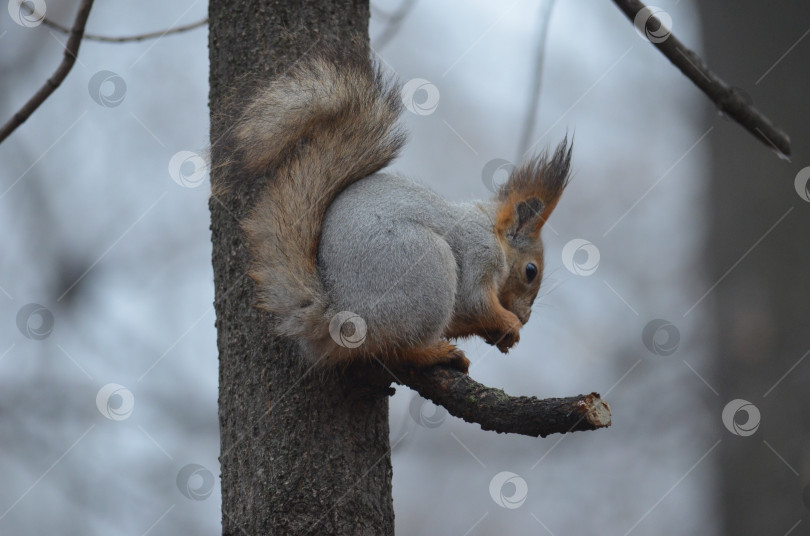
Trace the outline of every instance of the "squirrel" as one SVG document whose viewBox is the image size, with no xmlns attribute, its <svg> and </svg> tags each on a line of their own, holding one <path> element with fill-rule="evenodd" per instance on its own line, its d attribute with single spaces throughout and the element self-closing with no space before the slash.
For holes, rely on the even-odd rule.
<svg viewBox="0 0 810 536">
<path fill-rule="evenodd" d="M 546 152 L 514 168 L 491 200 L 468 203 L 450 203 L 429 189 L 405 178 L 379 172 L 397 156 L 406 139 L 398 122 L 403 104 L 396 84 L 367 58 L 347 55 L 336 61 L 321 55 L 302 60 L 258 90 L 235 125 L 234 133 L 244 170 L 271 176 L 254 207 L 241 223 L 253 261 L 249 273 L 256 285 L 257 307 L 273 313 L 275 334 L 303 340 L 314 365 L 346 365 L 376 358 L 385 364 L 421 367 L 445 364 L 467 373 L 471 361 L 449 340 L 478 335 L 505 354 L 520 339 L 520 329 L 528 320 L 543 274 L 543 246 L 539 235 L 568 182 L 572 148 L 566 137 L 550 155 Z"/>
</svg>

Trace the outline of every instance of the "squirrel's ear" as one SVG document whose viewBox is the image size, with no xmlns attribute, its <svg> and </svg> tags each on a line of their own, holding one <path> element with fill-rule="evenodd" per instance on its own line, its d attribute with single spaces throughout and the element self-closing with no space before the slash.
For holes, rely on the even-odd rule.
<svg viewBox="0 0 810 536">
<path fill-rule="evenodd" d="M 532 197 L 528 199 L 519 201 L 514 206 L 513 220 L 506 233 L 510 237 L 514 237 L 518 235 L 525 235 L 532 236 L 541 227 L 544 220 L 540 219 L 543 213 L 544 205 L 542 201 L 536 197 Z"/>
<path fill-rule="evenodd" d="M 553 154 L 544 153 L 524 163 L 513 170 L 508 179 L 499 189 L 496 195 L 496 200 L 499 205 L 496 224 L 496 229 L 508 238 L 520 235 L 524 235 L 534 240 L 538 238 L 540 230 L 556 206 L 569 179 L 572 147 L 566 138 L 557 147 Z"/>
</svg>

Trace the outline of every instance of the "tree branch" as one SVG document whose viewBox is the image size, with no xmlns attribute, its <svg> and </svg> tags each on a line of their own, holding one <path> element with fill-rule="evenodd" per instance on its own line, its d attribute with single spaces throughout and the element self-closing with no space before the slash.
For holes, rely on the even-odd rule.
<svg viewBox="0 0 810 536">
<path fill-rule="evenodd" d="M 80 5 L 64 51 L 63 59 L 52 76 L 44 84 L 12 118 L 7 121 L 0 129 L 0 143 L 4 140 L 18 127 L 50 96 L 63 81 L 74 65 L 84 33 L 84 29 L 94 0 L 83 0 Z"/>
<path fill-rule="evenodd" d="M 540 9 L 540 16 L 539 27 L 536 33 L 536 40 L 535 57 L 533 62 L 534 68 L 525 118 L 522 129 L 516 161 L 523 161 L 529 149 L 530 138 L 534 130 L 537 119 L 545 53 L 549 25 L 555 0 L 545 0 Z"/>
<path fill-rule="evenodd" d="M 403 0 L 401 4 L 393 14 L 383 16 L 387 18 L 388 25 L 373 42 L 372 47 L 377 50 L 380 50 L 387 45 L 390 40 L 398 33 L 404 20 L 416 4 L 416 0 Z M 372 8 L 372 15 L 380 13 L 373 5 Z"/>
<path fill-rule="evenodd" d="M 612 0 L 617 6 L 639 30 L 646 33 L 649 40 L 686 76 L 697 86 L 717 105 L 720 110 L 747 130 L 755 137 L 776 151 L 780 156 L 787 157 L 791 152 L 789 136 L 754 107 L 747 102 L 740 92 L 726 83 L 710 70 L 699 56 L 676 38 L 667 28 L 663 28 L 660 20 L 639 0 Z M 639 12 L 644 9 L 648 10 L 641 14 L 641 20 L 637 20 Z"/>
<path fill-rule="evenodd" d="M 446 408 L 450 414 L 472 423 L 479 423 L 483 430 L 491 430 L 500 433 L 513 433 L 536 437 L 544 437 L 550 434 L 599 429 L 611 426 L 611 412 L 607 403 L 596 393 L 563 398 L 538 399 L 534 397 L 511 397 L 501 390 L 482 385 L 460 371 L 441 366 L 422 369 L 398 369 L 395 375 L 396 381 L 413 389 L 422 396 Z"/>
<path fill-rule="evenodd" d="M 208 23 L 208 17 L 193 23 L 164 30 L 128 36 L 113 37 L 87 33 L 83 36 L 85 40 L 90 40 L 111 43 L 134 42 L 162 37 L 168 35 L 180 33 L 201 27 Z M 64 33 L 69 33 L 70 30 L 63 26 L 44 17 L 41 24 L 43 24 Z"/>
</svg>

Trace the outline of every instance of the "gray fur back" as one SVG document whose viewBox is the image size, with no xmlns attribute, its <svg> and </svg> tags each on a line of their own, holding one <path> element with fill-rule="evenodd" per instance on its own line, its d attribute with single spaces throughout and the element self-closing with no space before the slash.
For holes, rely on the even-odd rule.
<svg viewBox="0 0 810 536">
<path fill-rule="evenodd" d="M 465 307 L 465 296 L 474 295 L 472 291 L 481 285 L 476 279 L 483 273 L 498 273 L 505 270 L 503 253 L 494 236 L 492 219 L 494 208 L 488 205 L 451 204 L 430 190 L 406 179 L 384 174 L 375 174 L 353 184 L 338 195 L 328 209 L 324 218 L 318 256 L 318 268 L 329 302 L 329 315 L 348 310 L 362 317 L 367 324 L 366 341 L 373 348 L 417 346 L 438 340 L 456 312 Z"/>
</svg>

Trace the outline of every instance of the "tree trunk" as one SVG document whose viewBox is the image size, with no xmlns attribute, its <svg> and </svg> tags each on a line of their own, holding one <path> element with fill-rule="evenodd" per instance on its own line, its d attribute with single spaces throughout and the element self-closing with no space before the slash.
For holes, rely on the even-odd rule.
<svg viewBox="0 0 810 536">
<path fill-rule="evenodd" d="M 249 259 L 239 222 L 254 203 L 262 182 L 230 176 L 227 181 L 235 186 L 225 194 L 210 199 L 220 375 L 219 408 L 220 421 L 223 534 L 393 534 L 394 520 L 392 499 L 387 397 L 380 395 L 360 399 L 347 397 L 348 383 L 335 375 L 309 374 L 296 344 L 269 336 L 266 314 L 254 309 L 253 283 L 245 274 Z M 215 144 L 227 131 L 247 87 L 282 71 L 307 52 L 327 43 L 345 45 L 352 39 L 368 40 L 368 1 L 320 2 L 241 0 L 210 1 L 210 40 L 211 181 L 214 188 L 236 171 L 224 164 L 225 151 Z"/>
<path fill-rule="evenodd" d="M 709 206 L 711 226 L 707 254 L 708 270 L 712 283 L 720 281 L 701 306 L 714 313 L 718 339 L 716 380 L 720 395 L 717 408 L 718 427 L 722 433 L 719 492 L 726 534 L 742 535 L 783 534 L 808 534 L 810 501 L 810 446 L 807 440 L 810 429 L 810 356 L 803 357 L 810 348 L 810 298 L 810 251 L 807 232 L 810 227 L 810 205 L 798 195 L 793 182 L 799 170 L 810 164 L 810 125 L 806 113 L 810 82 L 806 71 L 810 60 L 810 37 L 805 36 L 810 13 L 809 2 L 768 3 L 727 1 L 721 2 L 699 2 L 704 28 L 706 59 L 724 78 L 749 92 L 760 109 L 788 132 L 793 142 L 792 163 L 781 160 L 732 122 L 718 120 L 711 138 L 714 165 Z M 760 410 L 760 427 L 751 435 L 729 432 L 720 421 L 722 408 L 732 400 L 744 399 Z M 737 423 L 745 425 L 746 411 L 738 411 Z"/>
</svg>

